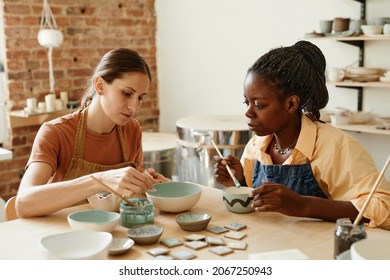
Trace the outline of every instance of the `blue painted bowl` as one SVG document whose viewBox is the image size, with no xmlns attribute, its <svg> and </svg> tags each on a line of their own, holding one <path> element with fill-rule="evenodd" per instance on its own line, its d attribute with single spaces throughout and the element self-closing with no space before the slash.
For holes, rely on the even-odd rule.
<svg viewBox="0 0 390 280">
<path fill-rule="evenodd" d="M 194 183 L 184 182 L 168 182 L 164 183 L 154 184 L 155 191 L 149 191 L 146 193 L 147 197 L 153 201 L 154 207 L 162 211 L 174 213 L 177 213 L 189 210 L 199 201 L 202 192 L 202 188 L 198 185 Z"/>
</svg>

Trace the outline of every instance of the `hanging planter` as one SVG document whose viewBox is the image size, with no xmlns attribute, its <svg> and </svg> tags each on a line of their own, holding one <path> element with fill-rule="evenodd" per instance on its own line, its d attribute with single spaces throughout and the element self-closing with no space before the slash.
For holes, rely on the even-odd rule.
<svg viewBox="0 0 390 280">
<path fill-rule="evenodd" d="M 50 89 L 50 93 L 54 93 L 54 87 L 55 83 L 53 70 L 52 57 L 52 50 L 54 47 L 58 47 L 62 44 L 63 40 L 63 35 L 61 31 L 57 29 L 57 25 L 53 14 L 49 5 L 48 0 L 43 0 L 43 8 L 41 16 L 40 27 L 39 33 L 37 38 L 40 45 L 49 49 L 48 51 L 49 69 Z"/>
<path fill-rule="evenodd" d="M 63 35 L 61 31 L 54 29 L 40 29 L 39 33 L 38 34 L 38 41 L 41 46 L 49 48 L 52 47 L 58 47 L 62 44 L 63 40 Z"/>
</svg>

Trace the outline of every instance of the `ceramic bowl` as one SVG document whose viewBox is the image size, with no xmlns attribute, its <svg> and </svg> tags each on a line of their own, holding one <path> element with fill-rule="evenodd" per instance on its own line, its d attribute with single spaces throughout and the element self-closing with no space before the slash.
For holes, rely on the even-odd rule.
<svg viewBox="0 0 390 280">
<path fill-rule="evenodd" d="M 376 120 L 382 124 L 385 128 L 386 129 L 390 129 L 390 117 L 377 117 Z"/>
<path fill-rule="evenodd" d="M 200 231 L 206 229 L 207 225 L 208 225 L 212 217 L 208 214 L 190 213 L 183 213 L 176 216 L 176 221 L 177 223 L 183 230 L 188 231 Z"/>
<path fill-rule="evenodd" d="M 47 259 L 66 260 L 91 260 L 106 259 L 112 242 L 112 235 L 106 232 L 86 231 L 70 231 L 62 233 L 47 236 L 41 239 L 40 246 L 44 254 Z"/>
<path fill-rule="evenodd" d="M 121 198 L 116 195 L 106 192 L 102 192 L 95 195 L 88 197 L 88 201 L 94 209 L 104 210 L 107 211 L 118 212 L 119 210 Z"/>
<path fill-rule="evenodd" d="M 253 189 L 248 187 L 242 187 L 238 188 L 236 187 L 227 187 L 222 190 L 222 192 L 223 202 L 226 208 L 230 211 L 236 213 L 248 213 L 253 211 L 253 208 L 251 206 L 253 199 L 254 198 L 249 198 L 248 194 L 252 191 L 253 191 Z"/>
<path fill-rule="evenodd" d="M 390 260 L 390 239 L 389 238 L 385 239 L 364 239 L 356 242 L 351 245 L 350 253 L 352 260 Z"/>
<path fill-rule="evenodd" d="M 184 182 L 167 182 L 154 185 L 155 191 L 149 191 L 146 193 L 147 197 L 153 201 L 154 207 L 162 211 L 176 213 L 183 212 L 188 210 L 192 208 L 199 200 L 201 196 L 202 190 L 200 186 L 194 183 Z"/>
<path fill-rule="evenodd" d="M 364 35 L 373 35 L 382 34 L 383 30 L 383 26 L 381 25 L 362 25 L 361 28 L 363 32 Z"/>
<path fill-rule="evenodd" d="M 102 210 L 86 210 L 70 213 L 67 218 L 69 224 L 72 229 L 77 230 L 86 230 L 99 231 L 112 232 L 119 222 L 120 214 L 115 212 L 110 212 Z"/>
<path fill-rule="evenodd" d="M 148 245 L 157 243 L 163 232 L 163 228 L 157 225 L 153 225 L 148 224 L 144 225 L 141 225 L 132 227 L 132 228 L 127 231 L 127 234 L 130 239 L 134 240 L 135 243 L 141 245 Z"/>
<path fill-rule="evenodd" d="M 368 112 L 351 112 L 349 120 L 349 123 L 354 124 L 362 124 L 370 122 L 371 118 L 372 118 L 372 114 Z"/>
</svg>

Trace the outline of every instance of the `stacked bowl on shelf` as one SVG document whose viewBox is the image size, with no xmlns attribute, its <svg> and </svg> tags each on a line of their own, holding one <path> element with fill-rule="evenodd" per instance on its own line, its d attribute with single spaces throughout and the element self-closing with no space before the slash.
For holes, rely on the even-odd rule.
<svg viewBox="0 0 390 280">
<path fill-rule="evenodd" d="M 386 82 L 390 83 L 390 70 L 388 70 L 378 79 L 382 82 Z"/>
<path fill-rule="evenodd" d="M 378 68 L 354 67 L 356 68 L 351 68 L 347 69 L 345 74 L 345 79 L 349 79 L 356 82 L 369 82 L 378 81 L 380 77 L 382 74 L 383 70 Z"/>
</svg>

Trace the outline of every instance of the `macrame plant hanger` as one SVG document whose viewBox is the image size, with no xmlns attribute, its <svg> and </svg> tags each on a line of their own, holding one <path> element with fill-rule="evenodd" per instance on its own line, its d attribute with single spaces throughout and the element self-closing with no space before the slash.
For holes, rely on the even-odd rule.
<svg viewBox="0 0 390 280">
<path fill-rule="evenodd" d="M 49 5 L 48 0 L 43 0 L 43 6 L 40 23 L 40 29 L 38 35 L 38 41 L 41 46 L 49 48 L 48 49 L 49 75 L 50 89 L 50 93 L 54 93 L 54 89 L 55 83 L 53 68 L 52 57 L 53 48 L 58 47 L 62 44 L 63 40 L 63 35 L 61 31 L 57 29 L 57 25 L 53 14 Z"/>
</svg>

